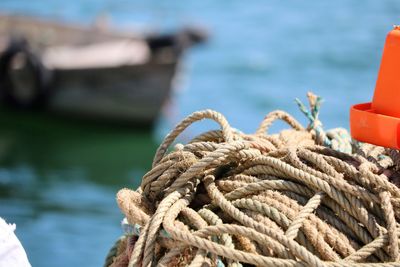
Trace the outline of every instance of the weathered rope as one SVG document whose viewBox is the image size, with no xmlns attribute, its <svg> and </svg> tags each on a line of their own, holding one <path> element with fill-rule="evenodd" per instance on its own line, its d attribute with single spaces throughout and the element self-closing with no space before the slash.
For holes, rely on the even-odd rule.
<svg viewBox="0 0 400 267">
<path fill-rule="evenodd" d="M 345 130 L 324 131 L 318 117 L 321 99 L 309 94 L 310 111 L 298 100 L 300 108 L 311 121 L 306 130 L 289 115 L 281 111 L 273 112 L 266 116 L 255 134 L 245 134 L 233 129 L 221 114 L 210 110 L 195 112 L 180 123 L 165 139 L 155 154 L 152 169 L 145 175 L 138 190 L 122 189 L 117 196 L 117 203 L 127 218 L 122 222 L 125 233 L 124 243 L 118 242 L 107 258 L 106 266 L 236 266 L 247 264 L 263 266 L 400 266 L 399 240 L 400 230 L 400 189 L 392 182 L 398 179 L 398 154 L 390 150 L 352 142 Z M 217 122 L 222 129 L 204 133 L 185 145 L 179 143 L 169 152 L 169 148 L 182 131 L 192 123 L 207 118 Z M 268 128 L 277 118 L 285 121 L 293 128 L 276 134 L 268 134 Z"/>
<path fill-rule="evenodd" d="M 307 109 L 305 105 L 297 98 L 295 100 L 301 111 L 309 120 L 309 126 L 306 128 L 315 134 L 315 139 L 317 143 L 341 152 L 348 153 L 352 153 L 352 141 L 350 136 L 347 130 L 342 128 L 336 128 L 325 132 L 319 119 L 319 114 L 322 101 L 322 98 L 313 94 L 310 91 L 307 95 L 309 101 L 310 109 Z"/>
</svg>

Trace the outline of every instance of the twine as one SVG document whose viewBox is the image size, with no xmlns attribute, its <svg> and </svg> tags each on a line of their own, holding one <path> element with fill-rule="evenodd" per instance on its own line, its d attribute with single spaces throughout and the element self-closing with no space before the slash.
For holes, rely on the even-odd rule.
<svg viewBox="0 0 400 267">
<path fill-rule="evenodd" d="M 310 112 L 298 101 L 301 108 L 311 122 L 306 129 L 288 114 L 282 111 L 275 111 L 265 117 L 255 134 L 244 134 L 233 129 L 222 115 L 212 110 L 196 112 L 185 119 L 166 137 L 155 154 L 152 168 L 143 178 L 138 190 L 122 189 L 117 195 L 118 205 L 126 217 L 123 223 L 126 237 L 116 244 L 107 259 L 106 266 L 241 266 L 247 264 L 265 266 L 400 266 L 399 240 L 400 190 L 392 181 L 397 175 L 397 154 L 390 150 L 352 142 L 345 130 L 341 129 L 325 133 L 318 119 L 320 100 L 309 94 Z M 201 134 L 187 144 L 178 144 L 169 152 L 170 147 L 181 132 L 193 123 L 203 119 L 212 119 L 220 125 L 220 129 Z M 269 134 L 268 129 L 276 119 L 283 119 L 292 129 L 284 130 L 277 134 Z"/>
</svg>

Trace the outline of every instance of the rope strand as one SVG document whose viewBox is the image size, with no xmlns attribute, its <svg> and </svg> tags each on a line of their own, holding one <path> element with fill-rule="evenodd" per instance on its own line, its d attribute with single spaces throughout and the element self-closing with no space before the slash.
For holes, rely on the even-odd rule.
<svg viewBox="0 0 400 267">
<path fill-rule="evenodd" d="M 221 114 L 210 110 L 196 112 L 185 119 L 165 138 L 155 155 L 152 169 L 143 178 L 141 186 L 137 191 L 123 189 L 118 193 L 117 201 L 130 226 L 127 237 L 137 236 L 132 244 L 127 243 L 124 250 L 114 248 L 108 256 L 106 266 L 120 267 L 125 266 L 227 266 L 238 267 L 245 263 L 261 266 L 400 266 L 399 246 L 400 224 L 400 189 L 391 182 L 398 169 L 398 154 L 390 150 L 352 143 L 344 129 L 325 132 L 319 120 L 320 98 L 309 93 L 309 110 L 297 99 L 298 106 L 311 122 L 306 129 L 288 114 L 281 111 L 273 112 L 266 116 L 255 134 L 248 135 L 233 129 Z M 181 132 L 193 123 L 206 118 L 214 120 L 221 126 L 220 130 L 207 132 L 195 138 L 187 144 L 179 144 L 168 154 L 168 149 Z M 268 129 L 277 118 L 287 122 L 293 128 L 277 134 L 269 134 Z"/>
</svg>

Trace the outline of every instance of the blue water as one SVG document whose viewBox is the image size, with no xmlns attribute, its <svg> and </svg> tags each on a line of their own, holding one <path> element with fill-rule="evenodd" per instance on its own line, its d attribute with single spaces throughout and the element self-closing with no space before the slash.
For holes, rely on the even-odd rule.
<svg viewBox="0 0 400 267">
<path fill-rule="evenodd" d="M 348 126 L 348 109 L 351 104 L 369 101 L 372 97 L 385 36 L 394 24 L 399 23 L 400 6 L 398 1 L 358 1 L 354 0 L 320 1 L 120 1 L 91 0 L 70 1 L 43 1 L 1 0 L 0 10 L 56 18 L 74 22 L 91 23 L 97 15 L 108 14 L 116 26 L 141 30 L 172 30 L 188 24 L 201 24 L 211 32 L 208 44 L 191 50 L 186 57 L 181 89 L 174 97 L 174 108 L 160 120 L 154 133 L 133 132 L 119 129 L 108 129 L 71 124 L 64 125 L 52 118 L 3 114 L 0 118 L 3 126 L 0 131 L 0 215 L 17 224 L 17 233 L 26 249 L 33 266 L 100 266 L 111 243 L 120 233 L 119 222 L 121 215 L 114 201 L 115 192 L 123 186 L 136 187 L 142 174 L 149 168 L 152 155 L 160 139 L 175 123 L 193 111 L 206 108 L 216 109 L 226 116 L 233 126 L 247 132 L 252 132 L 266 113 L 276 109 L 283 109 L 293 114 L 305 124 L 305 119 L 298 111 L 292 99 L 299 97 L 305 100 L 305 93 L 311 90 L 325 98 L 320 117 L 326 127 Z M 200 122 L 184 135 L 188 137 L 215 125 Z"/>
</svg>

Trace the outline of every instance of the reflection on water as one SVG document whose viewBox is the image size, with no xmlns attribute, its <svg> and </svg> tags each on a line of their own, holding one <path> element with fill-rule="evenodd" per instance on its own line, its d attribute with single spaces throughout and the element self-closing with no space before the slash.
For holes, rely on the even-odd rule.
<svg viewBox="0 0 400 267">
<path fill-rule="evenodd" d="M 137 187 L 143 174 L 150 165 L 156 147 L 150 132 L 124 127 L 112 127 L 105 125 L 78 123 L 42 114 L 31 114 L 1 111 L 0 116 L 0 195 L 1 202 L 0 211 L 1 216 L 11 219 L 17 224 L 17 234 L 27 251 L 30 260 L 33 266 L 54 266 L 54 260 L 67 257 L 68 265 L 87 266 L 98 266 L 102 264 L 105 255 L 113 242 L 121 233 L 118 223 L 121 215 L 114 200 L 116 191 L 123 186 Z M 51 254 L 51 261 L 42 260 Z"/>
</svg>

